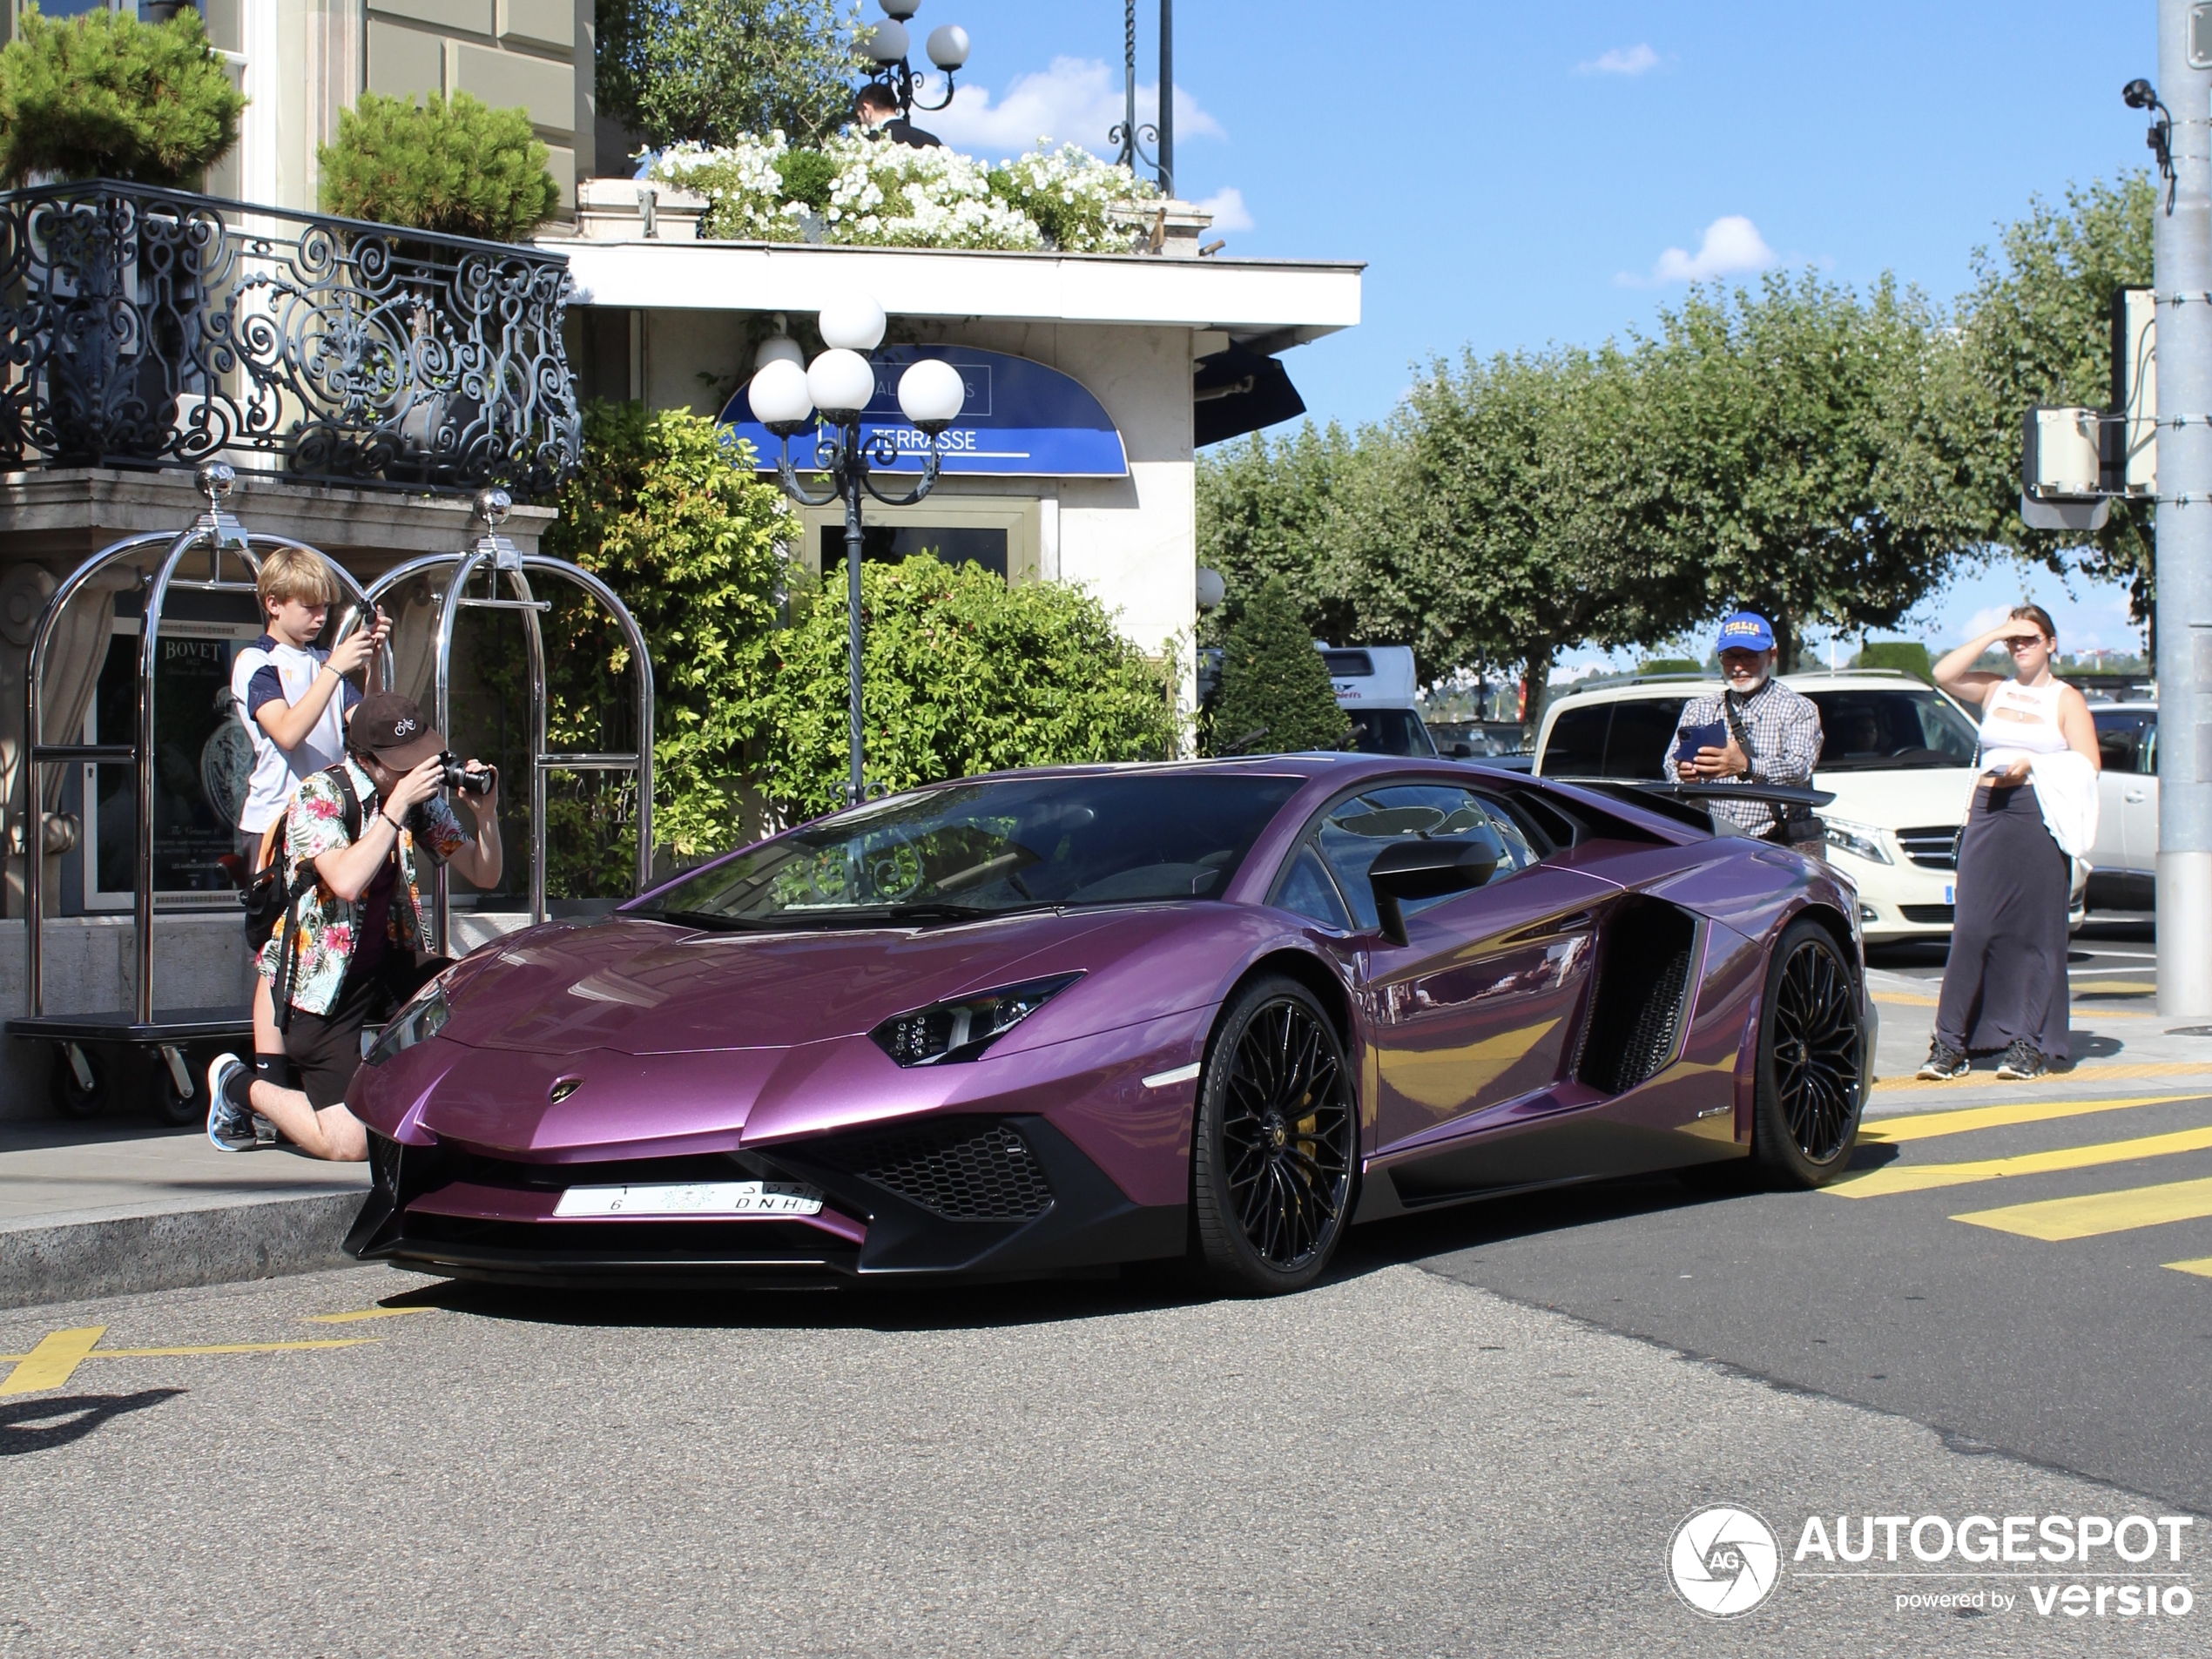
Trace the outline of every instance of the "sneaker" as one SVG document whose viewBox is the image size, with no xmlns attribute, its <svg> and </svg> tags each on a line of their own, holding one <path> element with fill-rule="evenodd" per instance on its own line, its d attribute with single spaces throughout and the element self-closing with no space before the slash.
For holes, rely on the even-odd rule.
<svg viewBox="0 0 2212 1659">
<path fill-rule="evenodd" d="M 1938 1038 L 1932 1042 L 1929 1056 L 1916 1074 L 1919 1078 L 1937 1081 L 1952 1080 L 1966 1075 L 1970 1068 L 1970 1060 L 1965 1053 L 1949 1047 Z"/>
<path fill-rule="evenodd" d="M 2043 1056 L 2024 1039 L 2016 1039 L 2008 1047 L 1996 1073 L 2000 1080 L 2026 1081 L 2040 1079 L 2048 1075 L 2049 1068 Z"/>
<path fill-rule="evenodd" d="M 251 1081 L 251 1071 L 233 1055 L 226 1053 L 217 1056 L 210 1064 L 207 1075 L 210 1106 L 206 1131 L 211 1143 L 218 1149 L 230 1153 L 253 1150 L 258 1143 L 251 1109 L 233 1097 L 233 1089 L 241 1096 Z"/>
</svg>

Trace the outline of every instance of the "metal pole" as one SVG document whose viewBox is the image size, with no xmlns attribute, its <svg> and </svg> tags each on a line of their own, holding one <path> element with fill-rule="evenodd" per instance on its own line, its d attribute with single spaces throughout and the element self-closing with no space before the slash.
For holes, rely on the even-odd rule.
<svg viewBox="0 0 2212 1659">
<path fill-rule="evenodd" d="M 865 800 L 862 703 L 863 683 L 861 577 L 862 551 L 860 428 L 857 421 L 847 427 L 844 435 L 845 462 L 843 471 L 846 509 L 846 545 L 848 582 L 849 751 L 848 805 L 857 805 Z"/>
<path fill-rule="evenodd" d="M 2155 524 L 2157 677 L 2161 707 L 2159 850 L 2156 865 L 2157 1003 L 2161 1018 L 2212 1015 L 2212 72 L 2188 64 L 2189 0 L 2160 0 L 2158 10 L 2158 88 L 2173 118 L 2174 188 L 2170 208 L 2161 199 L 2154 226 L 2158 338 L 2158 500 Z"/>
<path fill-rule="evenodd" d="M 1175 192 L 1173 180 L 1173 119 L 1172 0 L 1161 0 L 1157 136 L 1157 176 L 1162 195 L 1173 199 Z"/>
<path fill-rule="evenodd" d="M 1116 161 L 1135 170 L 1137 158 L 1136 20 L 1136 0 L 1125 0 L 1124 35 L 1125 111 L 1122 132 L 1122 145 Z"/>
</svg>

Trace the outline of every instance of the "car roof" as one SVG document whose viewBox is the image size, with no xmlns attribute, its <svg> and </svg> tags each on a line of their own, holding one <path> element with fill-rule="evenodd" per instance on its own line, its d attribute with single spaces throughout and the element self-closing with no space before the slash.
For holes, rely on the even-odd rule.
<svg viewBox="0 0 2212 1659">
<path fill-rule="evenodd" d="M 1561 687 L 1551 696 L 1546 716 L 1571 700 L 1586 704 L 1627 700 L 1655 700 L 1672 696 L 1718 693 L 1726 685 L 1719 677 L 1702 674 L 1635 676 L 1582 689 L 1581 682 Z M 1800 692 L 1826 690 L 1934 690 L 1927 682 L 1899 670 L 1851 669 L 1835 671 L 1803 671 L 1778 677 L 1783 684 Z"/>
</svg>

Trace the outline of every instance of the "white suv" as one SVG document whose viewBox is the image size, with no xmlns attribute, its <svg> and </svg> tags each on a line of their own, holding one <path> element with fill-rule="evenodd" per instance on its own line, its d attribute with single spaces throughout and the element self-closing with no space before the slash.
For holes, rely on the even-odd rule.
<svg viewBox="0 0 2212 1659">
<path fill-rule="evenodd" d="M 1812 700 L 1822 716 L 1823 744 L 1812 783 L 1837 798 L 1819 813 L 1827 825 L 1828 858 L 1857 883 L 1864 935 L 1871 942 L 1948 935 L 1955 901 L 1955 836 L 1967 810 L 1976 778 L 1978 723 L 1944 693 L 1899 671 L 1869 670 L 1785 676 L 1784 683 Z M 1720 693 L 1723 682 L 1693 676 L 1642 677 L 1590 688 L 1563 687 L 1545 711 L 1533 770 L 1543 776 L 1658 779 L 1683 706 L 1690 697 Z M 2073 861 L 2069 927 L 2081 925 L 2088 866 Z"/>
</svg>

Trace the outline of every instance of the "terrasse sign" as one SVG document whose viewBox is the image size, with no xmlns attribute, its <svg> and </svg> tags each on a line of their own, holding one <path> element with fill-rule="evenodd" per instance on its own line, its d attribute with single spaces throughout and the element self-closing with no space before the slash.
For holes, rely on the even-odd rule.
<svg viewBox="0 0 2212 1659">
<path fill-rule="evenodd" d="M 928 439 L 903 419 L 895 395 L 904 369 L 923 357 L 945 361 L 961 373 L 967 395 L 960 419 L 936 438 L 941 473 L 951 475 L 1122 477 L 1129 471 L 1121 435 L 1096 397 L 1075 379 L 1046 365 L 1008 354 L 961 346 L 906 345 L 883 347 L 870 356 L 876 374 L 875 395 L 862 414 L 863 443 L 883 434 L 896 448 L 894 472 L 920 472 Z M 752 416 L 748 384 L 738 387 L 719 415 L 727 436 L 752 443 L 759 471 L 773 471 L 782 443 Z M 793 466 L 803 472 L 816 464 L 816 433 L 808 430 L 791 437 L 787 452 Z"/>
</svg>

